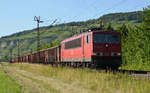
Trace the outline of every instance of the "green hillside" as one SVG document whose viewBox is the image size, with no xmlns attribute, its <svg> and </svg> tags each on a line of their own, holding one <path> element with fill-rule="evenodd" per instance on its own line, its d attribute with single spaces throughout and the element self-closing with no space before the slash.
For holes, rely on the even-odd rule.
<svg viewBox="0 0 150 93">
<path fill-rule="evenodd" d="M 149 24 L 150 24 L 149 20 L 150 16 L 150 11 L 149 13 L 150 8 L 148 8 L 143 11 L 138 12 L 120 13 L 107 14 L 97 19 L 94 19 L 83 22 L 73 22 L 52 26 L 42 27 L 40 28 L 41 36 L 40 35 L 41 41 L 41 49 L 44 49 L 53 46 L 57 45 L 63 40 L 68 37 L 86 30 L 90 28 L 99 27 L 102 19 L 105 26 L 104 29 L 113 29 L 121 32 L 122 34 L 122 40 L 123 64 L 122 69 L 137 69 L 150 70 L 150 44 L 147 42 L 150 42 L 150 33 L 147 33 L 150 31 Z M 31 52 L 36 51 L 36 38 L 37 34 L 36 29 L 31 29 L 33 30 L 29 30 L 13 34 L 14 35 L 7 36 L 0 38 L 0 61 L 7 61 L 10 57 L 10 50 L 13 50 L 13 57 L 17 57 L 17 40 L 21 41 L 20 42 L 20 55 L 24 55 Z"/>
<path fill-rule="evenodd" d="M 74 34 L 87 29 L 94 27 L 98 27 L 100 23 L 100 20 L 102 20 L 106 26 L 107 23 L 111 23 L 114 28 L 115 26 L 115 28 L 123 24 L 123 23 L 131 25 L 137 25 L 141 23 L 141 20 L 139 20 L 142 14 L 139 12 L 131 12 L 129 13 L 117 13 L 105 15 L 97 19 L 90 20 L 83 22 L 72 22 L 64 24 L 61 24 L 53 26 L 42 27 L 40 28 L 41 34 L 41 45 L 49 44 L 53 42 L 55 43 L 59 42 L 68 37 L 69 37 Z M 20 41 L 20 45 L 21 55 L 27 54 L 27 53 L 31 52 L 31 48 L 34 52 L 36 49 L 36 29 L 31 29 L 33 30 L 29 30 L 13 34 L 9 36 L 7 36 L 0 38 L 0 60 L 3 61 L 4 61 L 9 58 L 10 48 L 11 50 L 12 48 L 14 57 L 17 56 L 17 42 L 18 38 Z"/>
</svg>

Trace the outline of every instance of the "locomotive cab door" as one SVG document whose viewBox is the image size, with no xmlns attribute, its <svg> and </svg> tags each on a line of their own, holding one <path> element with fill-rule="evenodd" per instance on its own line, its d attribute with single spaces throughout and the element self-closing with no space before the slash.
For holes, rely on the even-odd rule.
<svg viewBox="0 0 150 93">
<path fill-rule="evenodd" d="M 83 36 L 82 49 L 82 60 L 83 58 L 82 62 L 85 62 L 85 50 L 86 52 L 85 47 L 85 36 Z"/>
</svg>

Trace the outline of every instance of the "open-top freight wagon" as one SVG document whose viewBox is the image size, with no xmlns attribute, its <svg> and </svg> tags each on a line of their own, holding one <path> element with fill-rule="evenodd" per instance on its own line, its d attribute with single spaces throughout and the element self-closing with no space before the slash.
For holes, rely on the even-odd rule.
<svg viewBox="0 0 150 93">
<path fill-rule="evenodd" d="M 88 31 L 77 35 L 75 35 L 62 41 L 61 44 L 61 45 L 51 48 L 50 48 L 34 53 L 26 55 L 28 56 L 18 57 L 12 60 L 12 62 L 25 62 L 36 63 L 53 64 L 58 64 L 70 66 L 79 67 L 92 67 L 113 68 L 118 68 L 121 64 L 121 36 L 120 32 L 114 31 L 104 31 L 97 29 L 92 29 Z"/>
</svg>

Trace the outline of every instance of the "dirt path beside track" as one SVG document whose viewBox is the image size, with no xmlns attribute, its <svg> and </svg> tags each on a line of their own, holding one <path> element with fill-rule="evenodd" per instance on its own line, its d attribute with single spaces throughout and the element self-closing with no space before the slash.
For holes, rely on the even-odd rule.
<svg viewBox="0 0 150 93">
<path fill-rule="evenodd" d="M 70 84 L 54 78 L 50 77 L 41 76 L 37 74 L 33 73 L 17 68 L 18 67 L 5 66 L 4 69 L 7 73 L 20 83 L 23 87 L 23 93 L 91 93 L 93 92 L 87 89 L 82 88 L 75 83 L 74 84 Z"/>
</svg>

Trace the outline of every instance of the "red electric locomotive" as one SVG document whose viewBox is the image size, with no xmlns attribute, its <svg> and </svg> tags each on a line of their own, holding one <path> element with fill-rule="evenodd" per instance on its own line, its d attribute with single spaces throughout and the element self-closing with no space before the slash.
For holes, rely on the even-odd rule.
<svg viewBox="0 0 150 93">
<path fill-rule="evenodd" d="M 78 67 L 84 66 L 85 67 L 94 67 L 114 68 L 118 68 L 121 64 L 121 41 L 121 36 L 120 32 L 114 31 L 103 31 L 99 29 L 92 29 L 88 31 L 72 37 L 66 39 L 61 42 L 61 47 L 59 46 L 43 50 L 42 50 L 38 52 L 32 53 L 28 55 L 22 57 L 18 57 L 13 59 L 12 62 L 21 62 L 42 63 L 46 64 L 50 63 L 51 64 L 55 64 L 59 63 L 63 65 L 66 65 Z M 40 54 L 40 58 L 39 56 Z"/>
<path fill-rule="evenodd" d="M 96 29 L 83 33 L 72 37 L 71 37 L 61 42 L 61 63 L 64 64 L 74 65 L 79 66 L 102 67 L 106 68 L 107 67 L 114 68 L 118 68 L 121 64 L 121 36 L 120 32 L 114 31 L 103 31 Z"/>
</svg>

